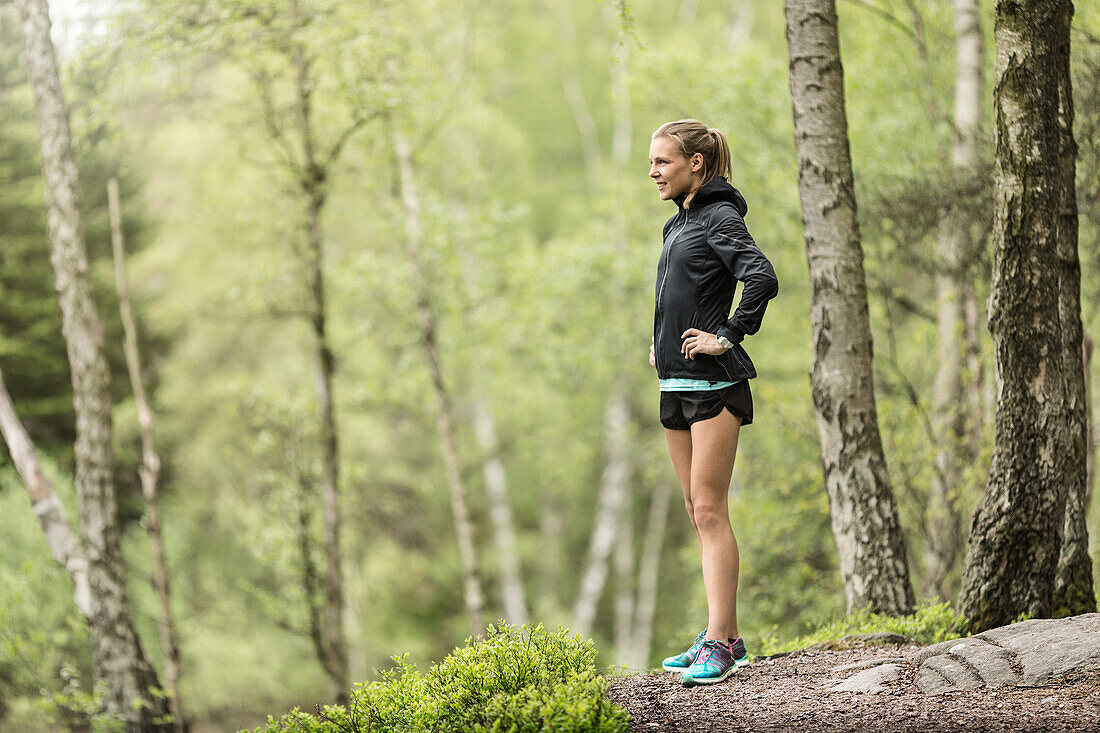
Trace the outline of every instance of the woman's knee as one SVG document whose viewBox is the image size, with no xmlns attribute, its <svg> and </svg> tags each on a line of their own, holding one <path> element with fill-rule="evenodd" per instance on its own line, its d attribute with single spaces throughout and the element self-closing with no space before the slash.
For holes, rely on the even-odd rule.
<svg viewBox="0 0 1100 733">
<path fill-rule="evenodd" d="M 730 530 L 730 523 L 728 513 L 728 506 L 725 501 L 700 498 L 696 498 L 689 503 L 689 511 L 700 531 L 705 531 L 717 529 Z"/>
</svg>

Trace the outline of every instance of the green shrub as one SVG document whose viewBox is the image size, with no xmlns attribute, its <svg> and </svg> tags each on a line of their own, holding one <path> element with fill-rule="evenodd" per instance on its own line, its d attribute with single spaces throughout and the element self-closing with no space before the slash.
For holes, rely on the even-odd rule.
<svg viewBox="0 0 1100 733">
<path fill-rule="evenodd" d="M 256 733 L 363 733 L 380 731 L 472 731 L 484 733 L 525 733 L 537 731 L 583 731 L 614 732 L 627 730 L 629 714 L 605 698 L 606 682 L 596 671 L 596 652 L 591 642 L 560 628 L 557 633 L 548 633 L 540 626 L 520 629 L 505 624 L 488 626 L 486 638 L 467 639 L 467 646 L 457 649 L 422 675 L 407 664 L 405 656 L 395 657 L 396 667 L 383 673 L 380 681 L 357 687 L 346 706 L 322 706 L 313 715 L 296 710 L 278 720 L 269 717 L 267 727 L 256 729 Z"/>
<path fill-rule="evenodd" d="M 773 638 L 762 640 L 760 654 L 765 655 L 805 648 L 816 643 L 841 638 L 848 635 L 882 632 L 892 632 L 907 636 L 922 644 L 931 644 L 964 635 L 968 623 L 963 615 L 953 610 L 950 604 L 945 602 L 936 604 L 925 602 L 919 606 L 913 614 L 897 617 L 860 610 L 839 619 L 825 623 L 808 635 L 783 643 Z"/>
</svg>

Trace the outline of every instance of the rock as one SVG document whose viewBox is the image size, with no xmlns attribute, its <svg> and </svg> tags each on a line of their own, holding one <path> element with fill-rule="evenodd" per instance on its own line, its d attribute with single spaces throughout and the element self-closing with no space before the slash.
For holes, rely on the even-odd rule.
<svg viewBox="0 0 1100 733">
<path fill-rule="evenodd" d="M 1023 667 L 1022 682 L 1029 684 L 1043 683 L 1056 676 L 1079 670 L 1100 667 L 1100 613 L 1091 613 L 1063 619 L 1035 619 L 983 632 L 976 637 L 990 642 L 1011 652 Z"/>
<path fill-rule="evenodd" d="M 968 639 L 948 649 L 948 654 L 956 655 L 964 659 L 980 677 L 985 686 L 996 687 L 1020 682 L 1021 677 L 1011 665 L 1012 653 L 1004 648 L 998 647 L 977 639 Z"/>
<path fill-rule="evenodd" d="M 831 692 L 852 692 L 875 693 L 883 690 L 883 683 L 898 679 L 902 669 L 902 664 L 888 663 L 879 665 L 863 671 L 845 680 L 830 688 Z"/>
<path fill-rule="evenodd" d="M 917 679 L 918 685 L 925 694 L 940 694 L 948 691 L 977 689 L 983 685 L 982 679 L 977 672 L 964 663 L 956 660 L 945 654 L 933 657 L 925 661 L 918 670 Z M 942 683 L 927 673 L 933 672 L 945 682 Z M 929 683 L 927 687 L 922 682 Z"/>
<path fill-rule="evenodd" d="M 897 664 L 906 662 L 907 660 L 901 657 L 890 657 L 878 659 L 865 660 L 836 667 L 833 671 L 837 673 L 863 670 L 884 664 L 892 663 Z"/>
<path fill-rule="evenodd" d="M 1075 671 L 1100 667 L 1100 614 L 1093 613 L 1065 619 L 1036 619 L 990 630 L 970 638 L 949 640 L 927 647 L 912 655 L 911 660 L 919 665 L 916 680 L 921 690 L 927 694 L 939 694 L 954 690 L 1001 686 L 1014 683 L 1041 684 L 1055 677 Z"/>
</svg>

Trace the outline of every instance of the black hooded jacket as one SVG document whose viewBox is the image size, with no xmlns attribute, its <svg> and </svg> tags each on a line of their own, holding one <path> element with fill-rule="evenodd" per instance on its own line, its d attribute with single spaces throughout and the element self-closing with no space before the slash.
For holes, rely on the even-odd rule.
<svg viewBox="0 0 1100 733">
<path fill-rule="evenodd" d="M 768 301 L 778 294 L 778 283 L 773 267 L 749 234 L 743 218 L 749 208 L 745 199 L 724 177 L 717 176 L 697 190 L 690 209 L 683 209 L 684 196 L 675 198 L 679 211 L 664 226 L 664 243 L 657 270 L 654 327 L 655 362 L 659 378 L 687 378 L 720 381 L 735 381 L 756 377 L 756 370 L 741 344 L 744 336 L 758 332 Z M 693 361 L 683 356 L 681 335 L 691 327 L 729 339 L 735 345 L 720 356 L 697 354 Z M 744 283 L 739 305 L 733 316 L 729 316 L 737 281 Z"/>
</svg>

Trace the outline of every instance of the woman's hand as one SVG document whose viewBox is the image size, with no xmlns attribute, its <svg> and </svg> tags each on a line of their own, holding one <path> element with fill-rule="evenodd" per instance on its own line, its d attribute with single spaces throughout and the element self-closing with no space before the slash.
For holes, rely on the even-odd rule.
<svg viewBox="0 0 1100 733">
<path fill-rule="evenodd" d="M 652 368 L 656 369 L 655 352 L 654 344 L 651 340 L 651 345 L 649 355 L 649 362 Z"/>
<path fill-rule="evenodd" d="M 684 339 L 681 351 L 685 357 L 692 360 L 699 354 L 704 354 L 717 356 L 725 353 L 727 348 L 718 343 L 716 335 L 692 328 L 684 332 L 680 338 Z"/>
</svg>

